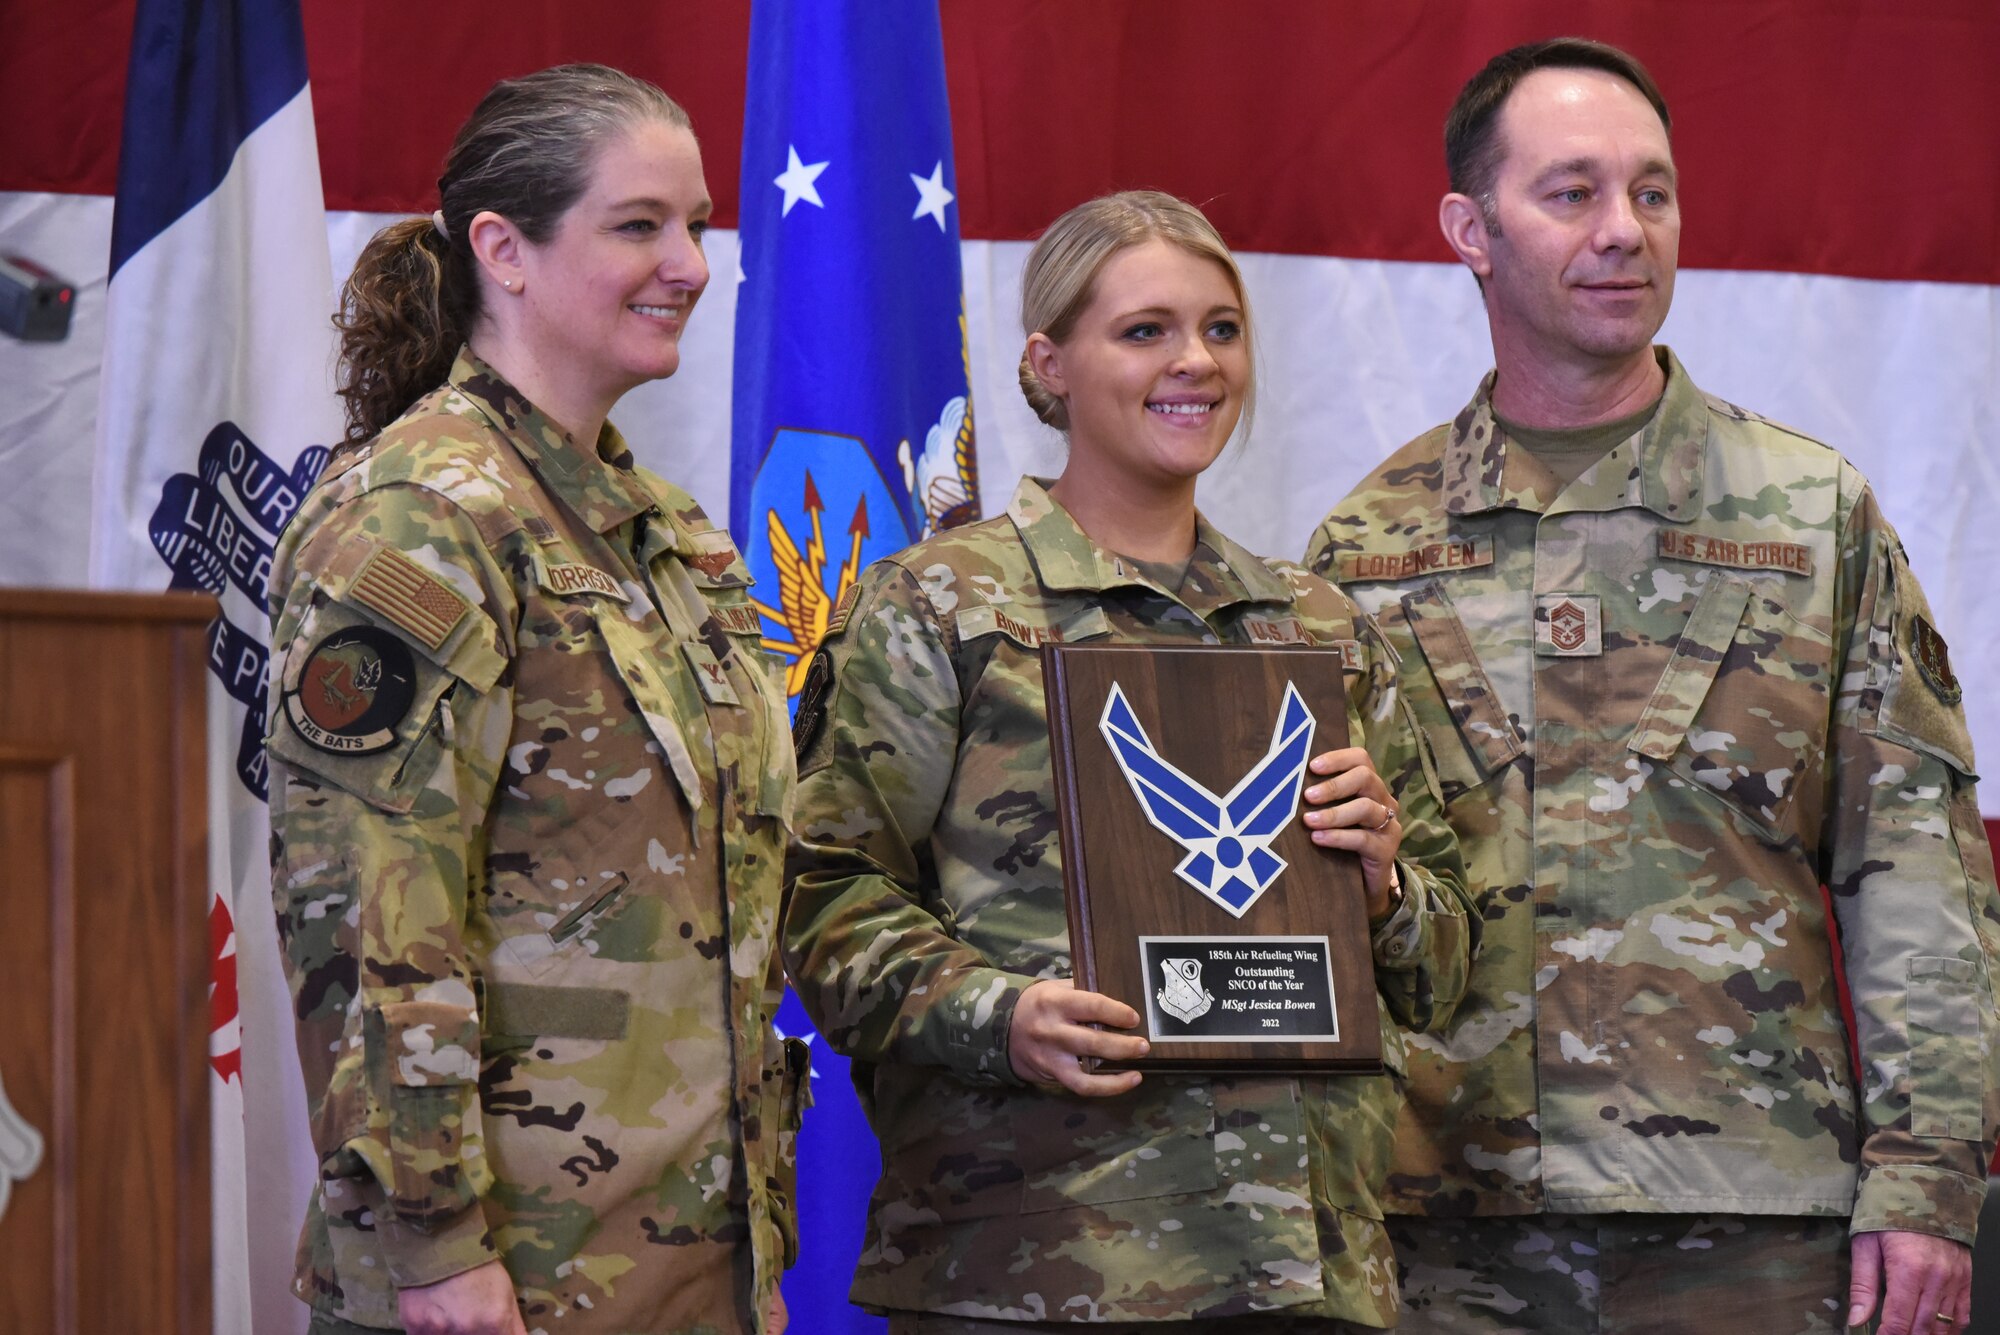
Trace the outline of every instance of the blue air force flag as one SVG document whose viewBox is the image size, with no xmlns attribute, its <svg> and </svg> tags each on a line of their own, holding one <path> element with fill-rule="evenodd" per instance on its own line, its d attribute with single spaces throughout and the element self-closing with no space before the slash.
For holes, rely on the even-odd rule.
<svg viewBox="0 0 2000 1335">
<path fill-rule="evenodd" d="M 788 690 L 796 701 L 814 647 L 859 570 L 929 532 L 977 517 L 978 500 L 951 143 L 939 19 L 934 3 L 863 4 L 858 0 L 759 0 L 753 5 L 740 209 L 740 266 L 735 335 L 730 525 L 756 579 L 768 646 L 789 661 Z"/>
<path fill-rule="evenodd" d="M 753 5 L 739 224 L 740 266 L 735 336 L 730 524 L 756 581 L 767 646 L 787 659 L 789 692 L 796 702 L 815 648 L 862 568 L 925 534 L 978 516 L 978 498 L 951 144 L 938 11 L 933 3 L 864 4 L 861 0 L 759 0 Z M 847 1063 L 817 1041 L 795 996 L 787 996 L 778 1027 L 814 1042 L 813 1108 L 799 1143 L 800 1259 L 783 1286 L 796 1328 L 830 1332 L 881 1331 L 884 1325 L 846 1300 L 880 1157 L 849 1082 Z"/>
<path fill-rule="evenodd" d="M 135 22 L 115 209 L 92 499 L 91 580 L 96 587 L 201 589 L 219 597 L 223 613 L 210 628 L 211 884 L 215 1330 L 248 1331 L 269 1330 L 301 1324 L 285 1281 L 313 1165 L 296 1132 L 306 1124 L 269 899 L 262 722 L 268 661 L 266 587 L 273 545 L 340 434 L 341 415 L 332 388 L 333 286 L 298 0 L 139 0 Z"/>
</svg>

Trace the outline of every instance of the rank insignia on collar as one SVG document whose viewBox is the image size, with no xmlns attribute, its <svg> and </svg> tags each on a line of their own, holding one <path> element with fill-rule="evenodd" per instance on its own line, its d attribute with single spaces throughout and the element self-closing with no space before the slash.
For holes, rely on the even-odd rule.
<svg viewBox="0 0 2000 1335">
<path fill-rule="evenodd" d="M 415 698 L 414 656 L 406 645 L 390 632 L 373 626 L 356 626 L 334 632 L 312 647 L 295 677 L 288 670 L 283 701 L 287 717 L 302 738 L 317 749 L 335 754 L 364 755 L 387 749 L 396 743 L 396 729 L 409 713 Z"/>
<path fill-rule="evenodd" d="M 1262 758 L 1227 795 L 1220 798 L 1161 757 L 1147 737 L 1119 686 L 1113 684 L 1099 727 L 1150 823 L 1188 850 L 1175 872 L 1211 900 L 1239 919 L 1289 864 L 1269 847 L 1297 811 L 1316 722 L 1293 684 L 1288 681 L 1270 747 Z"/>
</svg>

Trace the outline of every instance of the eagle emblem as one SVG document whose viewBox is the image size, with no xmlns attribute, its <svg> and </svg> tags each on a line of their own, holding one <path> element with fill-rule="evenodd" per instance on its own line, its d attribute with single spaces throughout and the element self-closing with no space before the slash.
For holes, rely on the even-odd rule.
<svg viewBox="0 0 2000 1335">
<path fill-rule="evenodd" d="M 1316 722 L 1293 684 L 1288 681 L 1269 750 L 1226 796 L 1218 797 L 1160 756 L 1136 718 L 1119 685 L 1113 684 L 1099 726 L 1149 823 L 1187 850 L 1175 873 L 1211 900 L 1239 919 L 1288 865 L 1270 846 L 1297 811 Z"/>
<path fill-rule="evenodd" d="M 786 694 L 795 699 L 803 687 L 816 648 L 825 637 L 831 612 L 845 597 L 863 567 L 863 543 L 871 536 L 865 492 L 858 499 L 848 528 L 849 550 L 838 569 L 835 587 L 829 592 L 824 577 L 828 555 L 822 528 L 824 503 L 809 469 L 804 474 L 804 506 L 810 530 L 802 549 L 775 508 L 767 510 L 767 530 L 771 560 L 777 571 L 779 597 L 777 606 L 753 598 L 753 603 L 764 616 L 788 632 L 789 638 L 764 635 L 763 647 L 786 657 Z"/>
</svg>

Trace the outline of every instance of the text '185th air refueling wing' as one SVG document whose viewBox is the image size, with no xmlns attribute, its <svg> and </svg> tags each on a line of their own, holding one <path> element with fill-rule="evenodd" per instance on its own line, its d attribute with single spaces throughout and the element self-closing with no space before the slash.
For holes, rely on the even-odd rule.
<svg viewBox="0 0 2000 1335">
<path fill-rule="evenodd" d="M 1112 685 L 1099 726 L 1150 823 L 1188 849 L 1175 873 L 1239 919 L 1288 864 L 1269 847 L 1296 813 L 1316 722 L 1294 685 L 1288 681 L 1270 747 L 1260 762 L 1224 797 L 1219 797 L 1162 758 L 1149 740 L 1117 683 Z"/>
</svg>

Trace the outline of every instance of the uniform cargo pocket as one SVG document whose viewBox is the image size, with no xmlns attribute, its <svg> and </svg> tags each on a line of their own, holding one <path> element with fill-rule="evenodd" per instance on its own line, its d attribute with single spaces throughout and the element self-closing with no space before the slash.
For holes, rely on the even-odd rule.
<svg viewBox="0 0 2000 1335">
<path fill-rule="evenodd" d="M 474 1161 L 464 1153 L 467 1136 L 477 1134 L 477 1090 L 479 1050 L 479 1017 L 471 1007 L 431 1000 L 384 1004 L 381 1010 L 383 1056 L 386 1061 L 395 1213 L 403 1220 L 421 1225 L 446 1220 L 474 1203 L 478 1193 L 471 1175 Z"/>
<path fill-rule="evenodd" d="M 1783 826 L 1796 799 L 1818 777 L 1830 715 L 1831 639 L 1790 617 L 1779 602 L 1736 576 L 1716 574 L 1701 595 L 1627 747 L 1636 753 L 1665 762 L 1684 780 L 1721 797 L 1752 823 L 1774 831 Z"/>
<path fill-rule="evenodd" d="M 1428 737 L 1446 802 L 1451 802 L 1484 782 L 1524 753 L 1522 743 L 1474 650 L 1442 584 L 1434 579 L 1400 599 L 1401 608 L 1455 725 L 1456 738 Z"/>
<path fill-rule="evenodd" d="M 1221 1182 L 1214 1146 L 1215 1116 L 1212 1092 L 1206 1084 L 1157 1078 L 1130 1094 L 1108 1099 L 1079 1100 L 1069 1096 L 1048 1096 L 1044 1107 L 1020 1097 L 1010 1111 L 1017 1130 L 1024 1181 L 1020 1208 L 1026 1213 L 1214 1190 Z"/>
<path fill-rule="evenodd" d="M 1911 1128 L 1913 1135 L 1977 1141 L 1982 1135 L 1981 1066 L 1978 1056 L 1982 1007 L 1990 995 L 1979 964 L 1951 957 L 1917 957 L 1910 960 L 1906 994 L 1910 1047 Z"/>
</svg>

